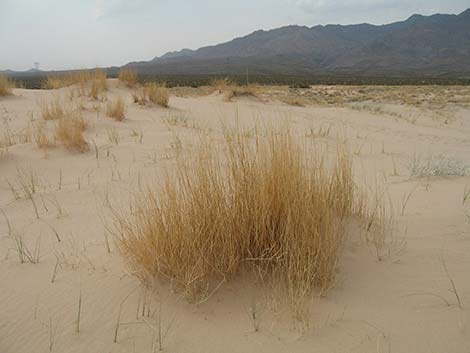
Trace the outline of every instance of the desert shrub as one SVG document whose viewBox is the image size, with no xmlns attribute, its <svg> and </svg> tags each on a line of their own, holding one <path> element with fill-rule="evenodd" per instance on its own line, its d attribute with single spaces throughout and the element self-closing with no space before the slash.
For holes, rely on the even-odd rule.
<svg viewBox="0 0 470 353">
<path fill-rule="evenodd" d="M 6 77 L 2 75 L 0 75 L 0 96 L 4 96 L 11 95 L 12 93 L 12 89 L 14 86 L 13 82 Z"/>
<path fill-rule="evenodd" d="M 169 107 L 169 98 L 170 96 L 168 88 L 164 85 L 159 85 L 153 82 L 145 84 L 141 89 L 137 91 L 133 94 L 133 98 L 134 102 L 143 105 L 150 103 L 153 103 L 163 107 Z"/>
<path fill-rule="evenodd" d="M 118 77 L 119 81 L 123 82 L 127 87 L 134 87 L 137 83 L 138 79 L 137 74 L 136 72 L 130 69 L 120 69 Z"/>
<path fill-rule="evenodd" d="M 107 107 L 106 113 L 108 117 L 112 117 L 114 119 L 118 121 L 120 121 L 124 120 L 125 116 L 125 111 L 126 109 L 124 101 L 122 97 L 118 97 L 115 101 L 109 101 Z"/>
<path fill-rule="evenodd" d="M 68 149 L 77 151 L 82 153 L 88 150 L 88 144 L 84 137 L 84 132 L 87 126 L 86 122 L 82 116 L 79 110 L 75 109 L 76 110 L 71 110 L 64 114 L 63 117 L 58 120 L 55 129 L 55 135 L 56 141 L 62 144 Z"/>
<path fill-rule="evenodd" d="M 142 196 L 137 197 L 132 206 L 132 215 L 115 213 L 117 245 L 135 274 L 145 281 L 157 278 L 169 280 L 191 299 L 199 299 L 212 291 L 217 283 L 230 279 L 245 270 L 252 270 L 282 285 L 293 303 L 317 290 L 327 290 L 332 285 L 341 248 L 346 235 L 345 227 L 348 219 L 356 210 L 357 198 L 352 176 L 351 160 L 344 150 L 340 150 L 332 162 L 321 156 L 312 157 L 313 151 L 309 152 L 287 128 L 246 139 L 246 131 L 231 130 L 225 131 L 225 146 L 218 151 L 212 141 L 203 141 L 187 159 L 179 160 L 174 169 L 168 170 L 160 188 L 150 189 Z"/>
</svg>

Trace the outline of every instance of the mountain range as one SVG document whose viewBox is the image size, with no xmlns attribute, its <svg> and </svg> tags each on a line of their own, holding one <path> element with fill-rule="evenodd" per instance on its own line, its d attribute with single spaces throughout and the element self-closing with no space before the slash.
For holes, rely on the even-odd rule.
<svg viewBox="0 0 470 353">
<path fill-rule="evenodd" d="M 315 74 L 396 75 L 470 75 L 470 8 L 458 15 L 440 14 L 428 16 L 414 15 L 403 21 L 384 25 L 359 24 L 355 25 L 331 25 L 310 27 L 293 25 L 267 31 L 261 30 L 225 43 L 201 48 L 197 50 L 185 49 L 175 52 L 171 52 L 146 62 L 133 62 L 126 65 L 142 74 L 243 74 L 248 70 L 254 74 L 310 75 Z"/>
</svg>

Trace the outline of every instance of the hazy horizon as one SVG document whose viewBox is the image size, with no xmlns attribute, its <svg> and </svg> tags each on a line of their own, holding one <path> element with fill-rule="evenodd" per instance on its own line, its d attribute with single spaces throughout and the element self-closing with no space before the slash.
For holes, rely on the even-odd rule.
<svg viewBox="0 0 470 353">
<path fill-rule="evenodd" d="M 26 70 L 34 67 L 34 62 L 39 62 L 41 70 L 54 70 L 117 66 L 133 61 L 149 60 L 164 53 L 185 48 L 196 49 L 203 46 L 221 43 L 250 33 L 259 29 L 271 29 L 291 24 L 311 26 L 322 24 L 352 24 L 365 22 L 378 25 L 404 20 L 414 13 L 429 15 L 436 13 L 458 14 L 470 6 L 467 0 L 437 1 L 433 0 L 408 2 L 401 0 L 260 0 L 223 3 L 212 0 L 203 0 L 194 5 L 183 1 L 155 0 L 136 0 L 132 2 L 121 0 L 85 0 L 78 2 L 54 0 L 44 0 L 39 3 L 32 0 L 0 0 L 0 41 L 5 49 L 0 58 L 0 70 Z"/>
</svg>

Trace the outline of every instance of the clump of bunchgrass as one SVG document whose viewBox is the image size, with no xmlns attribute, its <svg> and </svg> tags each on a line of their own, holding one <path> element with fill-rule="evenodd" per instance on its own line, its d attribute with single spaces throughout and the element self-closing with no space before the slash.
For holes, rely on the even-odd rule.
<svg viewBox="0 0 470 353">
<path fill-rule="evenodd" d="M 156 104 L 165 108 L 169 106 L 169 102 L 170 94 L 168 88 L 164 85 L 159 85 L 154 82 L 145 83 L 144 86 L 133 94 L 133 98 L 134 102 L 140 105 L 145 105 L 149 103 Z"/>
<path fill-rule="evenodd" d="M 145 281 L 150 281 L 155 277 L 168 280 L 183 292 L 189 299 L 196 300 L 213 292 L 216 284 L 232 278 L 245 270 L 256 269 L 255 273 L 262 273 L 265 280 L 270 279 L 281 285 L 294 305 L 317 289 L 323 292 L 332 286 L 336 273 L 336 267 L 345 236 L 348 219 L 363 206 L 363 199 L 359 202 L 353 181 L 351 160 L 344 150 L 340 149 L 332 161 L 309 150 L 286 128 L 279 131 L 270 131 L 248 140 L 245 131 L 238 130 L 225 130 L 225 145 L 218 150 L 212 141 L 202 141 L 194 153 L 176 164 L 175 170 L 169 169 L 160 188 L 150 189 L 132 205 L 132 215 L 116 214 L 116 239 L 120 250 L 135 274 Z"/>
<path fill-rule="evenodd" d="M 107 86 L 106 77 L 107 79 L 106 71 L 102 69 L 96 69 L 93 75 L 92 76 L 90 89 L 88 95 L 91 98 L 97 100 L 107 91 Z"/>
<path fill-rule="evenodd" d="M 118 97 L 115 101 L 109 101 L 107 105 L 107 109 L 106 112 L 107 116 L 112 118 L 118 121 L 120 121 L 124 120 L 125 116 L 126 106 L 125 108 L 125 103 L 122 97 Z"/>
<path fill-rule="evenodd" d="M 137 84 L 138 80 L 137 74 L 134 70 L 128 69 L 126 69 L 122 68 L 124 69 L 120 69 L 118 77 L 118 79 L 128 87 L 133 87 Z"/>
<path fill-rule="evenodd" d="M 55 129 L 55 136 L 56 140 L 68 149 L 71 150 L 77 151 L 82 153 L 88 151 L 88 144 L 84 137 L 84 132 L 87 128 L 87 124 L 79 110 L 74 109 L 66 112 L 63 117 L 58 120 Z"/>
</svg>

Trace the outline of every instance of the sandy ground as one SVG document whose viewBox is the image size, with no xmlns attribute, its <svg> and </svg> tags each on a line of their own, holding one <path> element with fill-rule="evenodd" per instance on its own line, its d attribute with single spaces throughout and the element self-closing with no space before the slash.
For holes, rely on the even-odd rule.
<svg viewBox="0 0 470 353">
<path fill-rule="evenodd" d="M 139 106 L 132 103 L 129 90 L 119 87 L 115 81 L 110 81 L 109 98 L 122 95 L 127 101 L 127 116 L 123 122 L 115 122 L 96 109 L 101 103 L 85 100 L 84 115 L 90 124 L 85 136 L 90 143 L 90 150 L 83 154 L 68 151 L 60 146 L 41 150 L 28 140 L 28 126 L 41 119 L 38 102 L 56 95 L 66 96 L 67 89 L 52 91 L 14 90 L 14 96 L 0 98 L 1 136 L 13 136 L 14 143 L 0 158 L 0 241 L 0 353 L 80 352 L 152 352 L 161 331 L 163 350 L 169 352 L 424 352 L 469 353 L 470 347 L 470 199 L 464 202 L 464 190 L 470 183 L 470 177 L 446 175 L 423 177 L 412 176 L 409 168 L 413 160 L 431 156 L 445 165 L 443 175 L 470 165 L 470 108 L 458 104 L 432 109 L 409 104 L 377 101 L 370 103 L 295 107 L 273 100 L 266 102 L 246 98 L 227 103 L 217 94 L 195 98 L 171 97 L 169 109 Z M 296 321 L 283 304 L 243 279 L 224 285 L 204 303 L 190 304 L 161 284 L 152 291 L 143 289 L 124 265 L 106 229 L 110 224 L 109 205 L 127 207 L 131 193 L 156 179 L 165 164 L 169 163 L 204 131 L 218 131 L 223 119 L 238 120 L 244 124 L 277 124 L 287 119 L 303 138 L 316 139 L 333 150 L 339 138 L 345 138 L 351 150 L 358 184 L 369 186 L 379 184 L 386 191 L 394 211 L 393 238 L 389 238 L 379 261 L 374 249 L 353 233 L 348 240 L 342 255 L 336 286 L 324 298 L 313 298 L 308 318 Z M 38 220 L 31 200 L 20 196 L 17 200 L 10 186 L 19 191 L 22 184 L 31 184 L 32 177 L 35 187 L 33 199 L 38 211 Z M 15 239 L 21 239 L 33 258 L 38 255 L 39 263 L 20 262 Z M 255 310 L 260 330 L 255 331 L 251 313 Z M 454 284 L 461 303 L 453 292 Z M 54 122 L 48 122 L 48 129 L 52 129 Z"/>
</svg>

